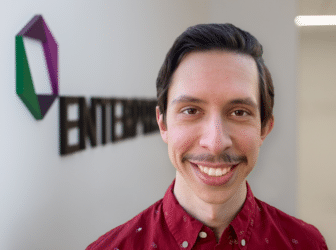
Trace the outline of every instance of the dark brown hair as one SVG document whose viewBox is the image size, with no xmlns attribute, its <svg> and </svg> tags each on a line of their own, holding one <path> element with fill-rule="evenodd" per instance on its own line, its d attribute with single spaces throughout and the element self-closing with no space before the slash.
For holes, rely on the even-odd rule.
<svg viewBox="0 0 336 250">
<path fill-rule="evenodd" d="M 268 120 L 272 117 L 274 101 L 274 89 L 270 72 L 266 66 L 262 57 L 263 51 L 262 46 L 255 37 L 249 33 L 238 28 L 231 24 L 228 23 L 224 24 L 201 24 L 190 27 L 179 36 L 175 41 L 173 45 L 167 54 L 163 64 L 159 72 L 156 83 L 158 104 L 160 112 L 165 118 L 167 109 L 167 102 L 168 90 L 171 83 L 172 77 L 175 71 L 184 57 L 188 54 L 192 52 L 219 50 L 227 51 L 251 56 L 256 62 L 259 74 L 260 111 L 261 117 L 261 127 L 264 128 Z"/>
</svg>

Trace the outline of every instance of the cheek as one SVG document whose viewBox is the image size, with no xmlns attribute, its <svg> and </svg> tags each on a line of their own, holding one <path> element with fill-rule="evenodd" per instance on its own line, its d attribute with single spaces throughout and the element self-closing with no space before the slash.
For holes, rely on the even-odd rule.
<svg viewBox="0 0 336 250">
<path fill-rule="evenodd" d="M 240 152 L 248 157 L 253 157 L 253 158 L 258 156 L 260 143 L 261 139 L 260 136 L 260 132 L 257 131 L 259 130 L 254 128 L 250 128 L 248 129 L 241 129 L 235 133 L 235 138 L 237 145 L 238 143 L 239 150 Z"/>
<path fill-rule="evenodd" d="M 194 134 L 190 127 L 186 128 L 182 127 L 175 126 L 177 127 L 172 126 L 170 127 L 175 129 L 173 130 L 168 131 L 169 143 L 168 142 L 169 155 L 174 158 L 179 157 L 183 157 L 190 149 L 194 144 L 196 139 L 195 132 Z"/>
</svg>

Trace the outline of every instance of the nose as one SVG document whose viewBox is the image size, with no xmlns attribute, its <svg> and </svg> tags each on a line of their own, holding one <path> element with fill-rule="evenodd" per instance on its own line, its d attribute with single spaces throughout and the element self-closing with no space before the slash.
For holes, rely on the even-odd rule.
<svg viewBox="0 0 336 250">
<path fill-rule="evenodd" d="M 232 145 L 232 141 L 228 127 L 229 126 L 225 126 L 225 124 L 223 120 L 219 117 L 215 118 L 209 119 L 209 121 L 205 122 L 202 130 L 202 134 L 200 140 L 200 145 L 204 148 L 208 149 L 210 153 L 215 154 L 213 155 L 218 155 L 227 149 L 229 149 Z"/>
</svg>

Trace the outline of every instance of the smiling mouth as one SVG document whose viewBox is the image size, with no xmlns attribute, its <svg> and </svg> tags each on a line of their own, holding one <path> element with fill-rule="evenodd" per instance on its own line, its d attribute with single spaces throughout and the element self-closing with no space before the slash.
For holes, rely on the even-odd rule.
<svg viewBox="0 0 336 250">
<path fill-rule="evenodd" d="M 195 164 L 201 172 L 207 174 L 208 176 L 215 177 L 220 177 L 225 175 L 231 171 L 234 167 L 238 165 L 238 164 L 230 166 L 231 167 L 219 168 L 220 167 L 213 168 L 205 166 Z"/>
</svg>

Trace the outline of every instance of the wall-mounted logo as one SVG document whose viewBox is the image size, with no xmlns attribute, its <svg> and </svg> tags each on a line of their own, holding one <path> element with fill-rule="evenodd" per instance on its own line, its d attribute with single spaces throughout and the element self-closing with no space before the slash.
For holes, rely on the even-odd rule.
<svg viewBox="0 0 336 250">
<path fill-rule="evenodd" d="M 41 15 L 36 15 L 16 36 L 16 91 L 18 95 L 32 114 L 37 120 L 42 120 L 58 95 L 58 45 Z M 47 63 L 47 67 L 52 91 L 52 95 L 41 94 L 37 94 L 35 90 L 31 72 L 29 66 L 26 52 L 23 40 L 24 37 L 38 40 L 42 42 L 44 56 Z"/>
<path fill-rule="evenodd" d="M 137 125 L 142 124 L 142 134 L 150 134 L 159 130 L 156 121 L 155 108 L 157 103 L 156 99 L 136 99 L 108 97 L 91 97 L 91 106 L 86 103 L 85 97 L 77 96 L 60 96 L 59 114 L 60 130 L 60 146 L 59 151 L 61 155 L 68 155 L 85 149 L 87 138 L 90 140 L 91 147 L 95 147 L 99 144 L 97 136 L 98 132 L 97 110 L 100 109 L 99 113 L 101 124 L 100 130 L 101 138 L 100 144 L 115 143 L 128 139 L 133 138 L 138 134 Z M 58 46 L 55 40 L 41 15 L 37 15 L 16 35 L 16 92 L 32 114 L 37 120 L 41 120 L 45 115 L 59 94 L 58 89 Z M 43 50 L 47 65 L 52 92 L 52 95 L 36 94 L 23 40 L 24 37 L 34 39 L 42 42 Z M 77 106 L 77 120 L 70 119 L 68 110 L 71 105 Z M 70 143 L 69 134 L 73 130 L 78 130 L 78 135 L 76 143 Z M 122 111 L 118 115 L 117 106 Z"/>
</svg>

